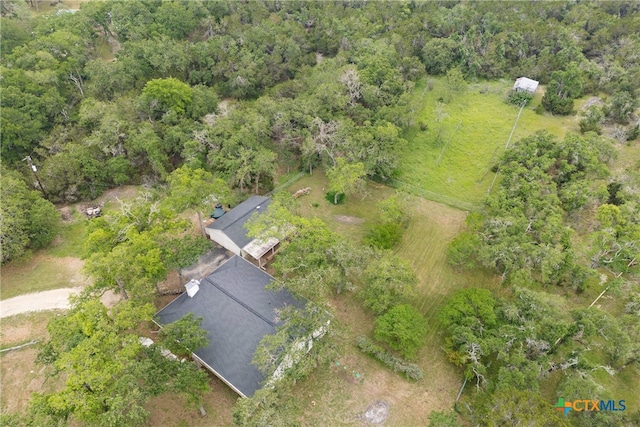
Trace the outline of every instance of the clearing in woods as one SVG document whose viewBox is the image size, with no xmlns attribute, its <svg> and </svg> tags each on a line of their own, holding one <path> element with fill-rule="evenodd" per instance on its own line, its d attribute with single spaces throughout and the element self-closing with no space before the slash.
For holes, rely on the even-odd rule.
<svg viewBox="0 0 640 427">
<path fill-rule="evenodd" d="M 477 205 L 481 203 L 495 175 L 489 169 L 496 164 L 512 130 L 520 108 L 504 103 L 506 95 L 513 85 L 512 81 L 483 82 L 469 85 L 464 93 L 453 95 L 447 104 L 439 100 L 447 97 L 444 79 L 429 78 L 429 86 L 434 88 L 429 91 L 425 81 L 419 82 L 413 90 L 411 103 L 415 112 L 414 123 L 406 129 L 403 136 L 409 144 L 401 155 L 398 180 L 435 194 L 436 197 L 424 196 L 438 201 L 437 194 L 452 199 L 460 201 Z M 534 99 L 523 111 L 510 144 L 539 130 L 545 129 L 561 139 L 568 130 L 579 130 L 576 116 L 555 117 L 545 114 L 536 114 L 534 110 L 541 100 L 542 94 L 540 88 Z"/>
<path fill-rule="evenodd" d="M 424 371 L 425 379 L 417 382 L 408 381 L 359 351 L 354 344 L 355 337 L 363 334 L 372 335 L 374 316 L 362 307 L 361 301 L 354 295 L 349 293 L 332 298 L 331 303 L 336 315 L 337 339 L 344 349 L 342 356 L 328 368 L 322 366 L 293 390 L 307 425 L 342 425 L 357 422 L 371 404 L 381 400 L 389 405 L 388 425 L 426 425 L 428 413 L 434 410 L 449 411 L 462 381 L 462 372 L 450 364 L 441 348 L 444 344 L 436 318 L 437 310 L 455 290 L 470 286 L 480 286 L 497 289 L 498 283 L 494 275 L 483 271 L 471 273 L 456 272 L 445 261 L 447 244 L 463 229 L 466 214 L 462 211 L 420 198 L 411 198 L 413 216 L 400 244 L 394 252 L 411 263 L 419 279 L 417 307 L 428 318 L 429 332 L 425 345 L 415 361 Z M 325 200 L 323 188 L 327 188 L 327 181 L 321 170 L 315 170 L 313 176 L 306 176 L 287 189 L 292 193 L 301 188 L 311 187 L 310 194 L 299 198 L 303 215 L 321 217 L 335 232 L 355 241 L 361 241 L 368 225 L 375 223 L 381 214 L 375 202 L 394 193 L 392 188 L 369 182 L 367 186 L 365 198 L 350 195 L 343 205 L 333 205 Z M 361 219 L 361 221 L 344 221 L 344 217 Z"/>
</svg>

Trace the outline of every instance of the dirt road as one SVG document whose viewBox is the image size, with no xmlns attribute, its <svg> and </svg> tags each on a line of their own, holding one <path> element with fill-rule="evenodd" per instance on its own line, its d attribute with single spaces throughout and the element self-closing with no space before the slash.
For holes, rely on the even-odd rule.
<svg viewBox="0 0 640 427">
<path fill-rule="evenodd" d="M 18 314 L 35 311 L 58 309 L 65 309 L 69 308 L 69 296 L 73 294 L 77 294 L 84 288 L 80 287 L 64 288 L 22 295 L 4 300 L 0 300 L 0 318 L 3 318 Z M 111 306 L 119 297 L 110 292 L 106 292 L 101 299 L 105 305 Z"/>
<path fill-rule="evenodd" d="M 65 309 L 69 308 L 68 296 L 79 293 L 83 288 L 79 287 L 74 288 L 64 288 L 34 293 L 26 294 L 0 301 L 0 318 L 6 317 L 27 312 L 55 309 Z"/>
</svg>

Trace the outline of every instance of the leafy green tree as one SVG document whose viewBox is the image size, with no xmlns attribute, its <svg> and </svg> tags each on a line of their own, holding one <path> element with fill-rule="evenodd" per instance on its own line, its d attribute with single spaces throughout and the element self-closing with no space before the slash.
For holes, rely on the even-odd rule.
<svg viewBox="0 0 640 427">
<path fill-rule="evenodd" d="M 604 120 L 604 114 L 601 107 L 595 105 L 591 105 L 586 111 L 582 113 L 584 116 L 579 123 L 581 133 L 592 132 L 599 134 L 602 132 L 601 126 Z"/>
<path fill-rule="evenodd" d="M 570 134 L 560 143 L 547 133 L 538 133 L 517 143 L 504 154 L 501 166 L 502 181 L 498 190 L 493 192 L 487 201 L 487 207 L 482 226 L 478 227 L 476 233 L 481 242 L 475 255 L 483 265 L 496 269 L 506 279 L 520 283 L 531 281 L 546 283 L 565 284 L 581 290 L 589 273 L 575 261 L 571 239 L 572 229 L 565 223 L 564 213 L 583 207 L 589 199 L 589 181 L 596 177 L 604 177 L 608 172 L 606 163 L 614 155 L 611 144 L 592 133 L 582 136 Z"/>
<path fill-rule="evenodd" d="M 114 100 L 116 97 L 133 88 L 134 84 L 134 78 L 127 70 L 126 63 L 122 61 L 105 61 L 101 59 L 89 60 L 84 69 L 86 76 L 86 88 L 85 93 L 89 96 L 102 100 Z"/>
<path fill-rule="evenodd" d="M 402 225 L 392 222 L 385 222 L 380 224 L 376 224 L 369 228 L 364 238 L 364 243 L 370 246 L 382 249 L 391 249 L 401 241 L 403 233 Z"/>
<path fill-rule="evenodd" d="M 592 244 L 592 266 L 603 266 L 615 272 L 622 273 L 628 273 L 637 271 L 640 257 L 640 225 L 632 212 L 634 206 L 625 204 L 620 206 L 605 204 L 599 207 L 595 217 L 600 223 L 600 228 L 590 236 Z"/>
<path fill-rule="evenodd" d="M 18 67 L 8 68 L 2 67 L 2 78 L 0 85 L 3 94 L 0 103 L 2 110 L 0 121 L 2 125 L 2 143 L 0 147 L 3 161 L 9 164 L 21 161 L 24 156 L 33 154 L 33 150 L 59 117 L 64 108 L 65 100 L 57 85 L 57 75 L 48 68 L 56 66 L 54 57 L 47 52 L 28 55 L 44 61 L 45 65 L 36 63 L 31 66 L 36 70 L 25 70 Z M 16 49 L 15 55 L 20 55 L 21 47 Z M 29 48 L 25 44 L 24 49 Z"/>
<path fill-rule="evenodd" d="M 96 252 L 89 257 L 85 265 L 85 269 L 94 278 L 94 286 L 101 289 L 111 289 L 118 292 L 126 299 L 132 298 L 137 301 L 147 301 L 153 296 L 156 284 L 166 277 L 167 271 L 162 258 L 162 251 L 159 244 L 152 239 L 149 232 L 138 233 L 135 229 L 130 229 L 125 233 L 126 241 L 117 245 L 107 253 Z"/>
<path fill-rule="evenodd" d="M 513 388 L 506 390 L 497 392 L 487 396 L 481 407 L 477 416 L 480 425 L 490 427 L 497 427 L 515 423 L 526 425 L 533 425 L 545 427 L 567 427 L 572 425 L 568 420 L 537 392 Z"/>
<path fill-rule="evenodd" d="M 163 142 L 158 135 L 151 124 L 142 122 L 139 126 L 137 130 L 129 136 L 125 143 L 125 147 L 130 158 L 137 159 L 149 167 L 152 175 L 161 178 L 166 178 L 170 165 L 168 153 L 162 143 Z"/>
<path fill-rule="evenodd" d="M 615 92 L 605 108 L 605 114 L 609 117 L 616 123 L 622 124 L 624 125 L 629 124 L 631 116 L 637 107 L 639 101 L 632 94 L 626 91 Z"/>
<path fill-rule="evenodd" d="M 0 246 L 2 250 L 2 263 L 18 258 L 24 254 L 27 249 L 36 249 L 45 247 L 53 241 L 57 233 L 60 215 L 54 205 L 41 197 L 40 191 L 30 190 L 18 174 L 5 171 L 0 178 Z"/>
<path fill-rule="evenodd" d="M 476 378 L 478 387 L 487 382 L 487 374 L 488 356 L 495 351 L 496 343 L 493 339 L 498 319 L 496 311 L 496 301 L 488 290 L 479 288 L 470 288 L 456 292 L 438 314 L 438 318 L 448 332 L 447 343 L 447 354 L 451 362 L 457 365 L 466 367 L 465 374 L 469 379 Z"/>
<path fill-rule="evenodd" d="M 211 173 L 201 169 L 192 169 L 186 166 L 182 166 L 171 173 L 168 177 L 167 181 L 169 185 L 169 194 L 166 200 L 171 205 L 179 212 L 181 212 L 188 208 L 196 209 L 203 234 L 205 235 L 201 212 L 206 208 L 212 209 L 215 202 L 221 201 L 229 196 L 229 190 L 227 184 L 222 180 L 214 177 Z"/>
<path fill-rule="evenodd" d="M 192 364 L 169 359 L 163 356 L 157 344 L 146 347 L 141 344 L 137 329 L 151 318 L 155 310 L 151 304 L 135 305 L 128 301 L 119 303 L 109 311 L 98 299 L 82 297 L 73 302 L 72 307 L 66 315 L 53 319 L 48 326 L 49 337 L 38 356 L 39 362 L 48 366 L 51 374 L 62 379 L 64 386 L 57 392 L 36 394 L 30 404 L 29 410 L 48 425 L 54 425 L 58 422 L 79 422 L 95 425 L 142 425 L 149 413 L 143 406 L 150 398 L 167 391 L 184 394 L 190 402 L 198 403 L 202 393 L 208 390 L 207 375 Z"/>
<path fill-rule="evenodd" d="M 453 68 L 448 70 L 444 79 L 446 88 L 446 92 L 445 101 L 449 103 L 454 96 L 465 91 L 467 87 L 462 71 L 458 68 Z"/>
<path fill-rule="evenodd" d="M 177 355 L 188 356 L 193 352 L 208 345 L 207 331 L 201 329 L 202 318 L 194 318 L 193 313 L 189 313 L 182 318 L 165 326 L 164 325 L 159 334 L 168 350 Z"/>
<path fill-rule="evenodd" d="M 543 107 L 548 111 L 555 114 L 566 115 L 570 114 L 573 109 L 573 101 L 583 95 L 582 77 L 581 73 L 576 64 L 572 63 L 565 71 L 554 71 L 551 76 L 551 80 L 543 97 L 542 102 Z"/>
<path fill-rule="evenodd" d="M 39 175 L 48 195 L 56 202 L 76 202 L 83 199 L 95 199 L 106 189 L 111 185 L 111 179 L 108 175 L 109 171 L 103 164 L 104 158 L 98 148 L 74 143 L 69 143 L 59 152 L 45 159 Z"/>
<path fill-rule="evenodd" d="M 175 78 L 167 78 L 163 79 L 154 79 L 147 82 L 142 92 L 140 102 L 144 112 L 151 118 L 157 119 L 170 111 L 180 114 L 184 113 L 191 103 L 193 98 L 193 92 L 190 86 Z"/>
<path fill-rule="evenodd" d="M 426 67 L 426 71 L 430 74 L 444 74 L 461 60 L 460 45 L 454 40 L 450 38 L 431 38 L 424 46 L 422 50 L 422 60 Z"/>
<path fill-rule="evenodd" d="M 197 26 L 196 10 L 194 10 L 193 4 L 180 2 L 163 2 L 153 13 L 154 22 L 160 31 L 176 39 L 183 39 L 191 33 Z M 196 5 L 200 4 L 192 2 Z"/>
<path fill-rule="evenodd" d="M 496 325 L 497 319 L 495 310 L 496 302 L 489 290 L 478 288 L 469 288 L 455 293 L 438 315 L 441 322 L 447 327 L 451 327 L 455 325 L 463 326 L 469 328 L 475 332 L 480 333 L 485 329 L 489 329 Z"/>
<path fill-rule="evenodd" d="M 427 326 L 426 321 L 423 317 L 416 309 L 409 305 L 397 305 L 390 309 L 387 313 L 376 319 L 376 326 L 374 332 L 376 339 L 383 341 L 399 352 L 405 357 L 411 359 L 415 357 L 419 349 L 423 346 L 427 330 Z"/>
<path fill-rule="evenodd" d="M 329 179 L 329 191 L 334 192 L 334 204 L 338 204 L 338 198 L 339 194 L 346 194 L 356 192 L 363 184 L 363 178 L 365 175 L 364 165 L 361 163 L 349 163 L 345 158 L 338 158 L 335 166 L 326 172 Z"/>
<path fill-rule="evenodd" d="M 407 262 L 392 254 L 387 251 L 380 251 L 377 255 L 368 261 L 368 266 L 362 274 L 361 279 L 363 286 L 360 295 L 363 300 L 364 305 L 372 310 L 376 315 L 380 315 L 386 312 L 392 307 L 399 304 L 408 303 L 415 294 L 415 287 L 417 280 L 415 274 Z"/>
</svg>

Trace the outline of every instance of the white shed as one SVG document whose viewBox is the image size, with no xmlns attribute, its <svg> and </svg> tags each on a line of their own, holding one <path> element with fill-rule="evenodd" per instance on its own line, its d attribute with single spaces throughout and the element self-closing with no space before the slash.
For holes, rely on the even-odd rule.
<svg viewBox="0 0 640 427">
<path fill-rule="evenodd" d="M 519 77 L 515 82 L 513 89 L 515 91 L 526 91 L 533 94 L 536 90 L 540 82 L 524 77 Z"/>
</svg>

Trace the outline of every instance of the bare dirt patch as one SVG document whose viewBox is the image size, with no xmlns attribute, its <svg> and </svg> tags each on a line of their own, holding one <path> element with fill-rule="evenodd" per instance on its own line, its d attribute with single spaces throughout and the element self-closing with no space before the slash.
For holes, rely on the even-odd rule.
<svg viewBox="0 0 640 427">
<path fill-rule="evenodd" d="M 594 105 L 600 106 L 604 105 L 604 102 L 598 97 L 591 97 L 585 101 L 581 108 L 582 111 L 586 110 L 590 107 Z"/>
<path fill-rule="evenodd" d="M 4 353 L 0 357 L 1 364 L 0 371 L 2 374 L 2 391 L 0 401 L 0 407 L 3 413 L 19 413 L 25 410 L 33 392 L 38 392 L 42 390 L 45 378 L 43 367 L 36 367 L 34 363 L 38 350 L 33 347 L 28 347 L 20 350 Z"/>
<path fill-rule="evenodd" d="M 35 312 L 44 310 L 59 309 L 67 309 L 69 306 L 69 295 L 78 294 L 83 288 L 64 288 L 22 295 L 4 300 L 0 301 L 1 312 L 0 317 L 3 318 L 28 312 Z"/>
<path fill-rule="evenodd" d="M 368 407 L 364 413 L 360 418 L 365 422 L 369 424 L 380 425 L 384 423 L 389 415 L 389 405 L 383 401 L 379 401 L 372 404 Z"/>
<path fill-rule="evenodd" d="M 334 215 L 333 217 L 336 221 L 347 224 L 356 225 L 363 223 L 365 220 L 362 218 L 346 215 Z"/>
<path fill-rule="evenodd" d="M 61 217 L 65 222 L 69 222 L 73 220 L 73 208 L 70 206 L 63 206 L 58 209 L 60 213 Z"/>
<path fill-rule="evenodd" d="M 103 193 L 93 201 L 74 204 L 75 209 L 84 217 L 86 217 L 86 208 L 92 206 L 100 206 L 109 209 L 119 208 L 119 201 L 125 201 L 132 200 L 141 193 L 141 186 L 134 186 L 130 185 L 128 186 L 121 186 L 108 190 Z"/>
<path fill-rule="evenodd" d="M 45 313 L 30 313 L 13 316 L 2 320 L 0 334 L 0 347 L 7 348 L 14 346 L 33 340 L 42 341 L 48 336 L 46 328 L 48 321 L 53 317 L 60 315 L 61 311 L 49 311 Z"/>
</svg>

